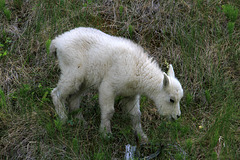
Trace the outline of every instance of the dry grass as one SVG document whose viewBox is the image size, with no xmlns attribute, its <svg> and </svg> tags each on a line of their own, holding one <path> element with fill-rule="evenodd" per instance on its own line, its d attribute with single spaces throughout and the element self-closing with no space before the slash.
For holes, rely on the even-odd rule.
<svg viewBox="0 0 240 160">
<path fill-rule="evenodd" d="M 106 141 L 98 134 L 98 128 L 100 116 L 97 99 L 97 94 L 93 92 L 84 96 L 83 107 L 83 113 L 89 123 L 88 128 L 83 128 L 82 124 L 77 122 L 76 119 L 69 118 L 69 125 L 61 126 L 55 114 L 49 93 L 56 84 L 59 76 L 59 69 L 54 59 L 47 54 L 46 41 L 66 31 L 79 26 L 85 26 L 97 28 L 109 34 L 126 37 L 140 44 L 156 59 L 163 70 L 167 70 L 167 64 L 172 63 L 178 77 L 184 88 L 185 95 L 181 103 L 182 118 L 174 123 L 167 122 L 161 119 L 154 108 L 152 102 L 145 98 L 141 99 L 143 128 L 153 143 L 171 144 L 178 143 L 187 154 L 186 159 L 235 159 L 240 156 L 239 122 L 239 93 L 240 87 L 239 82 L 240 70 L 239 61 L 240 49 L 239 40 L 240 34 L 239 17 L 236 21 L 233 35 L 229 36 L 227 25 L 228 20 L 222 11 L 221 6 L 229 3 L 239 8 L 239 1 L 198 1 L 119 1 L 102 0 L 99 2 L 87 1 L 44 0 L 40 1 L 8 0 L 4 8 L 12 11 L 9 19 L 2 9 L 0 11 L 0 43 L 4 45 L 0 49 L 0 55 L 7 50 L 7 55 L 0 57 L 0 155 L 1 159 L 109 159 L 120 158 L 124 156 L 125 145 L 129 143 L 135 144 L 135 138 L 128 123 L 129 119 L 121 113 L 120 107 L 113 119 L 113 138 Z M 184 159 L 182 153 L 166 147 L 161 154 L 160 159 Z M 200 124 L 203 128 L 199 129 Z"/>
</svg>

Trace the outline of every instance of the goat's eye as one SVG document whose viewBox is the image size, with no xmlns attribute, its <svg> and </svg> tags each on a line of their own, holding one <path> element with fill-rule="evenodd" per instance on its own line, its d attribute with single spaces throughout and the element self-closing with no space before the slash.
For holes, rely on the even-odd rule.
<svg viewBox="0 0 240 160">
<path fill-rule="evenodd" d="M 170 102 L 172 103 L 176 102 L 172 99 L 170 99 Z"/>
</svg>

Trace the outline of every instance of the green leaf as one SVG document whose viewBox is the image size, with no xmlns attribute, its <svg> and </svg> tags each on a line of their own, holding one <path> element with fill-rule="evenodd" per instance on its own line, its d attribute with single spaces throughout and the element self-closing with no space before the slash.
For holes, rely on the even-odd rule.
<svg viewBox="0 0 240 160">
<path fill-rule="evenodd" d="M 128 29 L 130 37 L 132 38 L 134 30 L 133 26 L 131 25 L 129 25 Z"/>
<path fill-rule="evenodd" d="M 234 6 L 227 4 L 226 5 L 222 5 L 222 8 L 224 13 L 231 22 L 235 22 L 237 19 L 239 11 L 238 8 L 237 8 Z"/>
<path fill-rule="evenodd" d="M 3 54 L 3 56 L 6 56 L 7 55 L 7 51 L 6 50 Z"/>
<path fill-rule="evenodd" d="M 11 18 L 11 11 L 8 9 L 4 9 L 4 13 L 8 20 L 12 19 Z"/>
<path fill-rule="evenodd" d="M 48 39 L 45 44 L 46 46 L 47 53 L 49 56 L 50 51 L 51 39 Z"/>
<path fill-rule="evenodd" d="M 3 10 L 5 6 L 5 0 L 0 0 L 0 10 Z"/>
<path fill-rule="evenodd" d="M 49 92 L 47 91 L 46 91 L 43 96 L 42 99 L 43 102 L 48 100 L 48 98 L 46 98 Z"/>
</svg>

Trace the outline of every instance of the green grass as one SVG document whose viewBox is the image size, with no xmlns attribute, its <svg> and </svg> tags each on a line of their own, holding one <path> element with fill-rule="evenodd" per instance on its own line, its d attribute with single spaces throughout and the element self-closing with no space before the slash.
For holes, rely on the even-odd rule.
<svg viewBox="0 0 240 160">
<path fill-rule="evenodd" d="M 113 2 L 88 0 L 83 2 L 79 1 L 52 0 L 28 1 L 15 0 L 7 2 L 0 0 L 0 17 L 2 21 L 0 27 L 0 135 L 0 159 L 24 159 L 28 158 L 37 159 L 111 159 L 124 157 L 125 145 L 129 144 L 136 145 L 134 133 L 129 125 L 129 117 L 124 115 L 116 102 L 116 110 L 112 122 L 112 128 L 113 136 L 106 140 L 99 133 L 100 110 L 98 104 L 98 95 L 95 91 L 84 95 L 81 110 L 88 123 L 87 127 L 73 118 L 74 113 L 70 113 L 67 125 L 62 124 L 55 113 L 50 94 L 51 90 L 55 87 L 59 77 L 60 71 L 56 62 L 53 57 L 49 56 L 49 48 L 51 40 L 56 36 L 68 30 L 81 26 L 94 27 L 110 34 L 129 38 L 143 46 L 159 63 L 162 70 L 167 71 L 167 64 L 173 64 L 175 72 L 184 89 L 184 96 L 181 102 L 182 117 L 175 122 L 167 122 L 159 116 L 152 102 L 144 96 L 141 100 L 142 124 L 151 143 L 165 145 L 159 159 L 237 159 L 240 155 L 240 124 L 239 99 L 240 47 L 239 43 L 240 31 L 239 8 L 240 4 L 238 0 L 230 2 L 214 0 L 209 2 L 201 0 L 196 1 L 161 1 L 154 5 L 151 1 L 123 1 Z M 147 156 L 152 152 L 146 149 L 143 153 Z"/>
</svg>

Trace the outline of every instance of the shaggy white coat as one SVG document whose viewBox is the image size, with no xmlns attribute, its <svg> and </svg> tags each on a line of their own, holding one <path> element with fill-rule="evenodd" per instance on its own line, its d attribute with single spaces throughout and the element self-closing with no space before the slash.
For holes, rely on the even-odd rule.
<svg viewBox="0 0 240 160">
<path fill-rule="evenodd" d="M 141 135 L 144 140 L 147 140 L 147 136 L 143 132 L 140 121 L 140 104 L 139 106 L 140 95 L 146 95 L 154 101 L 160 114 L 164 116 L 168 116 L 176 120 L 181 114 L 179 103 L 183 95 L 183 90 L 180 83 L 175 77 L 172 65 L 169 68 L 168 75 L 161 71 L 157 63 L 150 58 L 148 54 L 144 52 L 143 48 L 127 39 L 113 36 L 104 33 L 96 29 L 80 27 L 64 33 L 53 40 L 50 47 L 50 52 L 56 52 L 61 72 L 61 76 L 56 88 L 51 93 L 56 112 L 63 121 L 67 121 L 67 112 L 65 106 L 66 100 L 69 99 L 69 108 L 71 111 L 79 108 L 80 104 L 80 95 L 87 89 L 92 87 L 99 90 L 99 102 L 101 110 L 101 118 L 100 131 L 105 134 L 111 132 L 110 121 L 114 112 L 114 98 L 119 95 L 127 97 L 123 99 L 124 108 L 131 116 L 133 128 L 137 133 Z M 83 116 L 80 112 L 77 117 L 83 120 Z"/>
</svg>

